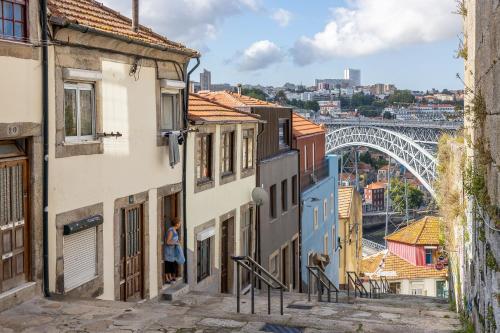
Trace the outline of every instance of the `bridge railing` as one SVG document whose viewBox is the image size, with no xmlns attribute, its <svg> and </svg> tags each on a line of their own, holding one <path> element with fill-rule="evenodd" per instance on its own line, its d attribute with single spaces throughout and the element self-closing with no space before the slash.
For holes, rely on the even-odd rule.
<svg viewBox="0 0 500 333">
<path fill-rule="evenodd" d="M 367 239 L 363 238 L 362 241 L 362 245 L 377 250 L 381 251 L 386 249 L 387 248 L 383 245 Z"/>
</svg>

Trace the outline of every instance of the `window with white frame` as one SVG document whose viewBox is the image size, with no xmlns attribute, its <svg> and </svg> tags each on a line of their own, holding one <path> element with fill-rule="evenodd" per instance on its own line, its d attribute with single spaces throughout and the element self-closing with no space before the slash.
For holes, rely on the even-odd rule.
<svg viewBox="0 0 500 333">
<path fill-rule="evenodd" d="M 325 233 L 324 238 L 324 249 L 323 253 L 326 255 L 328 255 L 328 233 Z"/>
<path fill-rule="evenodd" d="M 332 192 L 330 195 L 330 211 L 332 215 L 334 212 L 334 195 Z"/>
<path fill-rule="evenodd" d="M 334 255 L 336 251 L 337 243 L 336 232 L 335 225 L 333 225 L 332 228 L 332 252 Z"/>
<path fill-rule="evenodd" d="M 323 217 L 325 222 L 326 222 L 328 215 L 328 203 L 327 199 L 324 199 L 323 204 Z"/>
<path fill-rule="evenodd" d="M 315 231 L 318 227 L 318 207 L 315 207 L 313 213 L 313 225 Z"/>
<path fill-rule="evenodd" d="M 181 127 L 181 114 L 179 104 L 179 94 L 175 94 L 170 92 L 166 92 L 162 91 L 161 96 L 161 105 L 160 128 L 161 131 L 168 131 L 179 130 Z"/>
<path fill-rule="evenodd" d="M 64 83 L 64 108 L 65 140 L 68 141 L 89 141 L 95 139 L 96 116 L 94 90 L 94 85 L 87 83 L 68 83 Z"/>
</svg>

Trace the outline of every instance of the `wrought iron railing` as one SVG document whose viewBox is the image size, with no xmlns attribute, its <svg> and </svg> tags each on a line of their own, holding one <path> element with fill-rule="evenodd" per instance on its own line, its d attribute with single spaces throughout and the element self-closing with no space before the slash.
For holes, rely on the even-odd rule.
<svg viewBox="0 0 500 333">
<path fill-rule="evenodd" d="M 384 276 L 380 276 L 380 281 L 383 294 L 384 293 L 391 293 L 390 285 L 386 277 Z"/>
<path fill-rule="evenodd" d="M 383 245 L 367 239 L 363 238 L 362 241 L 362 245 L 376 250 L 381 251 L 386 249 L 387 248 Z"/>
<path fill-rule="evenodd" d="M 232 259 L 237 265 L 236 273 L 237 279 L 237 313 L 240 313 L 240 293 L 241 295 L 240 284 L 241 277 L 240 271 L 242 267 L 250 272 L 251 292 L 251 313 L 255 315 L 255 296 L 256 278 L 267 286 L 268 308 L 268 314 L 271 314 L 271 289 L 279 290 L 280 294 L 280 314 L 283 315 L 283 292 L 289 289 L 269 272 L 250 257 L 246 256 L 233 256 Z"/>
<path fill-rule="evenodd" d="M 320 163 L 314 166 L 314 168 L 306 171 L 301 172 L 301 191 L 304 191 L 329 176 L 329 165 L 328 160 L 325 159 Z"/>
<path fill-rule="evenodd" d="M 308 297 L 309 303 L 311 300 L 311 295 L 312 281 L 311 277 L 314 276 L 316 279 L 316 289 L 318 296 L 318 301 L 321 302 L 323 293 L 326 289 L 328 302 L 331 302 L 331 293 L 335 292 L 336 303 L 338 303 L 338 297 L 339 289 L 335 285 L 321 269 L 317 266 L 307 266 L 308 272 Z"/>
<path fill-rule="evenodd" d="M 361 297 L 368 297 L 369 295 L 368 291 L 367 291 L 362 282 L 358 276 L 356 272 L 348 271 L 347 273 L 346 271 L 348 281 L 347 282 L 347 290 L 348 298 L 350 295 L 350 286 L 351 282 L 354 290 L 355 296 L 356 298 L 357 296 L 358 291 L 360 296 Z"/>
</svg>

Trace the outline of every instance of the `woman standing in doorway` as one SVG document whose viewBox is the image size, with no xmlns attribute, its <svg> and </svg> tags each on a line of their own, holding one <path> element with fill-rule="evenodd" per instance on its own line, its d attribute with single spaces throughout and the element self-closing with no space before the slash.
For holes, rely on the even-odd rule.
<svg viewBox="0 0 500 333">
<path fill-rule="evenodd" d="M 178 270 L 179 264 L 184 264 L 185 260 L 182 248 L 180 244 L 180 240 L 178 232 L 181 226 L 181 221 L 176 217 L 172 222 L 172 226 L 167 230 L 166 234 L 166 238 L 164 254 L 165 266 L 165 279 L 166 283 L 176 282 L 175 281 L 178 275 Z"/>
</svg>

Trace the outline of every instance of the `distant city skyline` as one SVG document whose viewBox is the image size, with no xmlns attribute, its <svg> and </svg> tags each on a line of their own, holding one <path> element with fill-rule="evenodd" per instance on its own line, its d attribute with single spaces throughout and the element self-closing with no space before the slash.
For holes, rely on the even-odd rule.
<svg viewBox="0 0 500 333">
<path fill-rule="evenodd" d="M 184 6 L 178 7 L 175 0 L 140 0 L 141 23 L 168 37 L 202 51 L 201 67 L 192 76 L 197 80 L 203 67 L 212 72 L 212 83 L 253 84 L 280 86 L 287 82 L 312 86 L 316 78 L 342 78 L 345 67 L 361 69 L 363 84 L 387 83 L 394 84 L 401 89 L 422 90 L 463 88 L 462 82 L 456 78 L 456 73 L 463 73 L 463 61 L 455 58 L 461 26 L 460 16 L 452 13 L 456 10 L 456 2 L 452 0 L 406 0 L 404 7 L 398 0 L 386 0 L 377 2 L 370 0 L 316 0 L 313 7 L 310 2 L 278 0 L 183 0 Z M 102 0 L 112 7 L 130 16 L 130 1 Z"/>
</svg>

